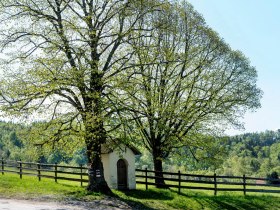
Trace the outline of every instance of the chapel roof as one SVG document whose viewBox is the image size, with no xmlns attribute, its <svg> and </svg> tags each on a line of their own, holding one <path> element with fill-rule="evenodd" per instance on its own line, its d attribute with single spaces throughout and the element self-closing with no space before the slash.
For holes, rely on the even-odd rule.
<svg viewBox="0 0 280 210">
<path fill-rule="evenodd" d="M 106 143 L 101 145 L 101 154 L 107 154 L 111 153 L 115 150 L 117 149 L 122 150 L 123 150 L 127 147 L 127 148 L 131 149 L 135 156 L 136 155 L 141 155 L 141 152 L 134 146 L 127 143 L 123 143 L 119 141 L 121 140 L 115 140 L 117 139 L 113 140 L 111 138 L 111 140 L 106 142 Z M 126 147 L 124 148 L 122 148 L 121 145 L 123 145 Z"/>
</svg>

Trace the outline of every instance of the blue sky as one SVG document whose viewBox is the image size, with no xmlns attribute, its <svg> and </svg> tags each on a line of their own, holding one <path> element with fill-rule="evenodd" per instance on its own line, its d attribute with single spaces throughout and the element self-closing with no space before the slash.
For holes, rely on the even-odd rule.
<svg viewBox="0 0 280 210">
<path fill-rule="evenodd" d="M 258 132 L 268 130 L 275 130 L 280 129 L 280 11 L 280 0 L 193 0 L 189 0 L 196 10 L 203 15 L 208 25 L 218 32 L 231 47 L 242 51 L 250 60 L 252 66 L 255 66 L 258 72 L 258 86 L 263 90 L 264 94 L 261 102 L 262 108 L 253 113 L 246 114 L 243 120 L 245 128 L 242 132 L 230 130 L 226 133 L 235 134 L 245 132 Z"/>
</svg>

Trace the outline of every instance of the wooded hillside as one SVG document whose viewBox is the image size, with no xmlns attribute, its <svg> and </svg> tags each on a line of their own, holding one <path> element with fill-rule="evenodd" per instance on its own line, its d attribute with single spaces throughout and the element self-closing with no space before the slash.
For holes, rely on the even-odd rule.
<svg viewBox="0 0 280 210">
<path fill-rule="evenodd" d="M 263 177 L 275 171 L 280 175 L 280 130 L 275 131 L 268 131 L 257 133 L 250 133 L 217 139 L 217 146 L 212 147 L 212 151 L 205 151 L 201 148 L 197 147 L 192 151 L 188 148 L 181 148 L 177 155 L 175 154 L 165 162 L 164 169 L 168 171 L 175 171 L 179 170 L 188 172 L 193 171 L 204 173 L 208 172 L 213 173 L 214 171 L 218 174 L 231 175 L 240 175 L 244 174 Z M 139 166 L 147 166 L 152 168 L 151 161 L 148 153 L 144 152 L 144 155 L 139 160 Z M 183 149 L 185 155 L 181 155 Z"/>
<path fill-rule="evenodd" d="M 188 148 L 179 148 L 178 154 L 184 153 L 184 155 L 176 155 L 176 151 L 168 160 L 164 161 L 164 171 L 175 171 L 179 170 L 188 172 L 193 171 L 204 173 L 210 172 L 211 174 L 215 170 L 217 174 L 234 175 L 240 175 L 244 174 L 264 177 L 264 176 L 275 171 L 280 175 L 280 129 L 276 131 L 268 131 L 257 133 L 250 133 L 229 137 L 225 137 L 216 141 L 217 145 L 210 148 L 217 151 L 207 151 L 196 148 L 193 152 Z M 11 159 L 22 159 L 28 161 L 38 161 L 52 163 L 65 163 L 74 165 L 86 163 L 85 147 L 81 144 L 71 151 L 59 144 L 50 146 L 48 145 L 42 146 L 35 146 L 26 134 L 30 131 L 30 127 L 19 124 L 0 122 L 0 157 Z M 137 158 L 136 162 L 138 168 L 147 167 L 153 169 L 153 163 L 152 158 L 146 150 L 142 149 L 142 156 Z"/>
</svg>

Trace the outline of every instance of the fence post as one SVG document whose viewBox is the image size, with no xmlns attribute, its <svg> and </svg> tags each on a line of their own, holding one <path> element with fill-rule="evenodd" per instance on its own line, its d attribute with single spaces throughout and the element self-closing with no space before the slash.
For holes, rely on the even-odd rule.
<svg viewBox="0 0 280 210">
<path fill-rule="evenodd" d="M 80 164 L 80 170 L 81 176 L 80 174 L 81 182 L 81 186 L 83 186 L 83 173 L 82 175 L 83 171 L 83 170 L 82 166 L 84 165 Z"/>
<path fill-rule="evenodd" d="M 214 194 L 216 197 L 217 193 L 217 180 L 216 173 L 214 173 Z"/>
<path fill-rule="evenodd" d="M 57 163 L 55 163 L 55 181 L 57 184 Z"/>
<path fill-rule="evenodd" d="M 40 168 L 41 170 L 40 163 L 37 163 L 37 168 L 38 176 L 38 180 L 41 181 L 41 171 Z"/>
<path fill-rule="evenodd" d="M 181 174 L 179 169 L 178 174 L 178 192 L 180 195 L 181 191 Z"/>
<path fill-rule="evenodd" d="M 22 163 L 21 158 L 19 162 L 19 167 L 20 179 L 22 179 Z"/>
<path fill-rule="evenodd" d="M 147 168 L 145 168 L 145 178 L 146 190 L 148 190 L 148 185 L 147 172 Z"/>
<path fill-rule="evenodd" d="M 245 197 L 246 194 L 246 177 L 244 173 L 243 178 L 243 191 Z"/>
<path fill-rule="evenodd" d="M 1 162 L 2 175 L 4 175 L 4 161 L 3 156 Z"/>
</svg>

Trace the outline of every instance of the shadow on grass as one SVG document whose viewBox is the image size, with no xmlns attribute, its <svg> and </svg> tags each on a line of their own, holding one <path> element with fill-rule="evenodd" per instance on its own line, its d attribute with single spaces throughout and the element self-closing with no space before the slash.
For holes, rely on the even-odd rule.
<svg viewBox="0 0 280 210">
<path fill-rule="evenodd" d="M 131 207 L 132 210 L 155 210 L 158 208 L 152 208 L 146 205 L 139 201 L 132 200 L 123 198 L 122 197 L 116 196 L 116 198 L 127 204 L 127 205 Z"/>
<path fill-rule="evenodd" d="M 128 197 L 132 197 L 136 199 L 141 202 L 142 198 L 148 200 L 146 201 L 166 203 L 165 204 L 167 210 L 169 206 L 176 209 L 185 209 L 196 210 L 204 209 L 215 210 L 219 209 L 230 210 L 255 210 L 268 209 L 273 210 L 280 209 L 280 197 L 269 196 L 263 195 L 250 195 L 246 196 L 240 195 L 231 195 L 233 194 L 215 196 L 200 192 L 189 191 L 181 193 L 180 196 L 176 191 L 172 190 L 147 190 L 149 191 L 141 190 L 129 191 L 125 193 Z M 153 206 L 148 208 L 149 209 L 153 209 Z"/>
<path fill-rule="evenodd" d="M 237 198 L 231 197 L 217 196 L 219 197 L 200 197 L 194 199 L 198 202 L 202 202 L 201 205 L 204 206 L 204 205 L 211 208 L 212 209 L 216 209 L 218 206 L 218 209 L 237 210 L 257 210 L 264 209 L 264 207 L 262 204 L 258 203 L 254 203 L 250 201 L 249 197 L 244 199 Z"/>
<path fill-rule="evenodd" d="M 101 193 L 89 192 L 86 190 L 80 190 L 82 191 L 77 191 L 69 192 L 65 194 L 68 199 L 71 198 L 74 200 L 85 201 L 85 202 L 90 201 L 106 199 L 106 197 L 110 199 L 111 196 L 125 203 L 132 208 L 129 209 L 132 209 L 151 210 L 155 209 L 148 206 L 144 204 L 140 201 L 137 200 L 145 197 L 138 196 L 144 191 L 137 190 L 123 191 L 116 191 L 112 193 L 114 194 L 109 196 Z M 149 192 L 145 192 L 146 196 L 147 198 L 148 196 Z"/>
<path fill-rule="evenodd" d="M 196 195 L 198 196 L 193 196 L 189 197 L 191 198 L 201 206 L 201 209 L 207 208 L 213 210 L 217 209 L 232 210 L 251 210 L 272 209 L 280 209 L 280 199 L 275 198 L 276 200 L 273 199 L 269 197 L 255 196 L 229 196 L 231 195 L 223 196 L 202 196 Z"/>
<path fill-rule="evenodd" d="M 173 198 L 172 194 L 170 191 L 166 190 L 159 190 L 161 191 L 156 190 L 152 190 L 148 189 L 150 190 L 134 190 L 120 191 L 116 191 L 115 196 L 118 199 L 124 202 L 129 205 L 133 209 L 148 209 L 146 210 L 159 209 L 156 207 L 152 207 L 147 205 L 146 203 L 155 202 L 153 201 L 172 200 Z M 145 201 L 145 202 L 142 201 L 146 200 Z"/>
<path fill-rule="evenodd" d="M 92 200 L 99 200 L 104 198 L 104 195 L 100 193 L 94 192 L 90 192 L 85 189 L 83 190 L 81 190 L 69 192 L 65 193 L 66 197 L 72 197 L 79 200 L 89 201 Z"/>
<path fill-rule="evenodd" d="M 169 190 L 154 190 L 150 189 L 148 190 L 132 190 L 122 191 L 125 195 L 133 198 L 140 199 L 157 200 L 172 200 L 173 198 L 172 192 L 171 194 Z"/>
<path fill-rule="evenodd" d="M 261 195 L 248 195 L 248 196 L 228 194 L 216 196 L 201 192 L 195 191 L 184 191 L 179 195 L 176 190 L 169 190 L 155 189 L 143 190 L 137 189 L 139 190 L 117 191 L 119 190 L 113 191 L 114 195 L 113 197 L 125 203 L 133 209 L 146 209 L 150 210 L 155 209 L 170 209 L 172 208 L 177 209 L 200 210 L 200 209 L 217 210 L 255 210 L 268 209 L 273 210 L 280 209 L 280 197 L 267 196 Z M 79 192 L 75 192 L 73 196 L 76 198 L 91 201 L 89 200 L 103 199 L 104 195 L 97 193 L 89 193 L 86 191 L 81 191 Z M 73 193 L 68 193 L 69 196 Z"/>
</svg>

